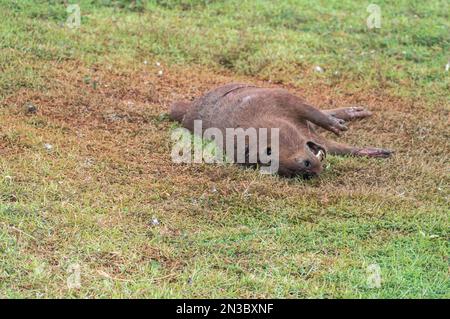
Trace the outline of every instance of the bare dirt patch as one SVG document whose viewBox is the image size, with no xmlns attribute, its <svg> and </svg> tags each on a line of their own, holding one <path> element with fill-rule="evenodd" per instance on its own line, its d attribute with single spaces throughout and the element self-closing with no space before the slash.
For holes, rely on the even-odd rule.
<svg viewBox="0 0 450 319">
<path fill-rule="evenodd" d="M 211 88 L 229 82 L 249 82 L 264 86 L 274 86 L 274 84 L 249 78 L 214 73 L 199 69 L 177 67 L 165 68 L 163 75 L 159 76 L 155 68 L 143 64 L 119 70 L 97 67 L 88 68 L 78 63 L 73 62 L 56 66 L 49 78 L 47 91 L 22 90 L 7 98 L 3 103 L 16 116 L 21 117 L 21 106 L 28 102 L 38 105 L 37 116 L 62 127 L 78 138 L 80 149 L 84 157 L 111 162 L 112 174 L 106 171 L 102 174 L 114 180 L 125 166 L 130 179 L 144 181 L 170 180 L 177 185 L 189 184 L 194 189 L 206 182 L 213 184 L 219 180 L 223 187 L 220 191 L 227 194 L 233 186 L 226 182 L 237 178 L 234 169 L 226 168 L 175 165 L 171 163 L 169 132 L 172 125 L 166 115 L 169 105 L 175 100 L 184 99 L 191 100 Z M 350 143 L 388 147 L 396 151 L 394 158 L 382 166 L 374 165 L 375 161 L 369 162 L 367 166 L 350 163 L 334 173 L 341 177 L 331 185 L 327 185 L 326 177 L 320 184 L 336 191 L 350 187 L 357 192 L 372 187 L 388 190 L 394 176 L 408 184 L 411 177 L 418 173 L 432 179 L 443 178 L 443 164 L 449 147 L 448 112 L 445 106 L 427 104 L 423 101 L 407 101 L 387 96 L 379 92 L 365 92 L 363 88 L 358 94 L 347 94 L 340 92 L 339 87 L 318 86 L 301 88 L 288 87 L 292 92 L 305 97 L 311 103 L 322 108 L 330 108 L 348 105 L 365 105 L 375 113 L 374 117 L 354 124 L 343 139 Z M 155 185 L 154 190 L 163 197 L 174 193 L 174 189 L 164 192 Z M 271 180 L 271 182 L 291 188 L 292 184 L 283 180 Z M 284 188 L 272 189 L 269 194 L 283 196 Z M 259 183 L 254 189 L 261 189 L 261 195 L 268 191 Z M 2 143 L 0 150 L 8 147 Z M 384 171 L 389 166 L 389 172 Z"/>
<path fill-rule="evenodd" d="M 375 92 L 362 91 L 357 94 L 344 94 L 336 87 L 321 86 L 300 88 L 288 87 L 293 93 L 303 96 L 311 103 L 322 108 L 330 108 L 348 105 L 365 105 L 376 114 L 372 118 L 354 123 L 342 139 L 353 144 L 386 147 L 395 150 L 394 158 L 385 161 L 358 159 L 335 159 L 320 179 L 307 183 L 275 177 L 262 177 L 254 172 L 232 166 L 192 165 L 177 165 L 170 161 L 170 128 L 175 124 L 167 119 L 168 106 L 175 100 L 184 99 L 191 100 L 213 87 L 230 82 L 249 82 L 264 86 L 276 86 L 271 83 L 243 77 L 212 73 L 206 70 L 180 67 L 166 68 L 162 77 L 153 68 L 142 64 L 118 70 L 98 67 L 88 68 L 78 63 L 59 64 L 49 78 L 47 91 L 23 90 L 9 97 L 3 102 L 16 120 L 31 118 L 22 114 L 22 106 L 29 101 L 38 106 L 36 117 L 48 121 L 48 126 L 36 129 L 41 133 L 52 126 L 65 133 L 59 139 L 58 151 L 60 155 L 76 148 L 80 158 L 80 169 L 68 171 L 67 175 L 88 192 L 93 182 L 110 200 L 112 205 L 125 200 L 131 202 L 146 195 L 145 204 L 150 204 L 157 213 L 184 216 L 201 215 L 212 220 L 226 217 L 226 199 L 231 196 L 239 198 L 244 202 L 267 198 L 292 201 L 307 197 L 316 198 L 321 205 L 334 202 L 343 197 L 372 197 L 376 200 L 399 202 L 407 201 L 423 207 L 428 200 L 445 201 L 445 191 L 440 186 L 448 183 L 445 170 L 449 147 L 448 112 L 443 105 L 428 105 L 423 101 L 405 101 Z M 140 191 L 127 192 L 127 185 L 132 185 Z M 221 215 L 214 215 L 215 210 L 223 211 Z"/>
</svg>

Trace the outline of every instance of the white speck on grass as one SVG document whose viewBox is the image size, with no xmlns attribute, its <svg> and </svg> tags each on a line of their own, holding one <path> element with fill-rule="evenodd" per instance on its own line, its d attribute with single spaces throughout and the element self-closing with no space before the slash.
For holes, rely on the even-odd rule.
<svg viewBox="0 0 450 319">
<path fill-rule="evenodd" d="M 450 61 L 446 64 L 445 69 L 445 70 L 447 73 L 450 69 Z"/>
<path fill-rule="evenodd" d="M 95 164 L 95 160 L 92 158 L 87 158 L 86 160 L 85 158 L 84 165 L 84 166 L 89 167 Z"/>
<path fill-rule="evenodd" d="M 160 67 L 159 66 L 161 65 L 160 62 L 156 62 L 156 66 Z"/>
<path fill-rule="evenodd" d="M 163 75 L 163 71 L 161 70 L 158 71 L 158 76 L 162 76 Z"/>
<path fill-rule="evenodd" d="M 431 239 L 439 238 L 440 236 L 435 234 L 431 234 L 429 235 L 422 231 L 419 231 L 419 232 L 423 237 Z"/>
<path fill-rule="evenodd" d="M 323 68 L 319 66 L 315 66 L 314 70 L 319 73 L 323 73 L 324 71 L 324 69 Z"/>
<path fill-rule="evenodd" d="M 50 143 L 46 143 L 45 142 L 44 147 L 47 151 L 51 151 L 53 149 L 53 145 L 49 144 Z"/>
<path fill-rule="evenodd" d="M 152 226 L 158 226 L 160 224 L 157 218 L 153 217 L 151 222 Z"/>
<path fill-rule="evenodd" d="M 148 61 L 146 60 L 145 59 L 143 63 L 146 65 L 148 64 Z"/>
</svg>

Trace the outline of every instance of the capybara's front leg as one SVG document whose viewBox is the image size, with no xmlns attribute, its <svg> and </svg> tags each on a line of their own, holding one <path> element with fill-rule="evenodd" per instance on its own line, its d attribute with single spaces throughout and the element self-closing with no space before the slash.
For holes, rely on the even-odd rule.
<svg viewBox="0 0 450 319">
<path fill-rule="evenodd" d="M 345 144 L 334 142 L 335 141 L 324 140 L 324 144 L 329 154 L 334 155 L 344 155 L 357 156 L 379 158 L 387 158 L 392 155 L 393 151 L 385 149 L 370 147 L 358 147 L 350 146 Z"/>
</svg>

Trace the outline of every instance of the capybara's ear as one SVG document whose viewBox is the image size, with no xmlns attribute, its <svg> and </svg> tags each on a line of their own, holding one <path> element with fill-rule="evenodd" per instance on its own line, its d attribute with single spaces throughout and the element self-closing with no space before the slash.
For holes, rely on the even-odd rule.
<svg viewBox="0 0 450 319">
<path fill-rule="evenodd" d="M 173 103 L 170 108 L 170 111 L 169 115 L 171 119 L 180 122 L 182 121 L 184 116 L 188 111 L 191 105 L 191 103 L 183 101 L 179 101 Z"/>
</svg>

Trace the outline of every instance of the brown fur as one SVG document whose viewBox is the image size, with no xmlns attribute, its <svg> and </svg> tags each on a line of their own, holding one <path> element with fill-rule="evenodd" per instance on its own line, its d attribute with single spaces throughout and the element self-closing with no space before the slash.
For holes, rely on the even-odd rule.
<svg viewBox="0 0 450 319">
<path fill-rule="evenodd" d="M 302 99 L 283 89 L 260 88 L 245 84 L 232 84 L 225 85 L 210 91 L 192 102 L 177 102 L 172 105 L 170 115 L 172 119 L 181 122 L 184 127 L 193 132 L 194 120 L 202 120 L 203 130 L 213 127 L 218 128 L 225 134 L 225 128 L 280 128 L 280 160 L 279 175 L 290 177 L 295 176 L 313 176 L 319 174 L 323 168 L 322 163 L 315 155 L 320 150 L 328 154 L 379 157 L 389 157 L 392 151 L 375 148 L 360 148 L 337 143 L 326 139 L 317 133 L 317 128 L 322 128 L 333 132 L 338 135 L 347 129 L 344 121 L 371 116 L 370 112 L 360 107 L 353 107 L 322 111 L 308 104 Z"/>
</svg>

